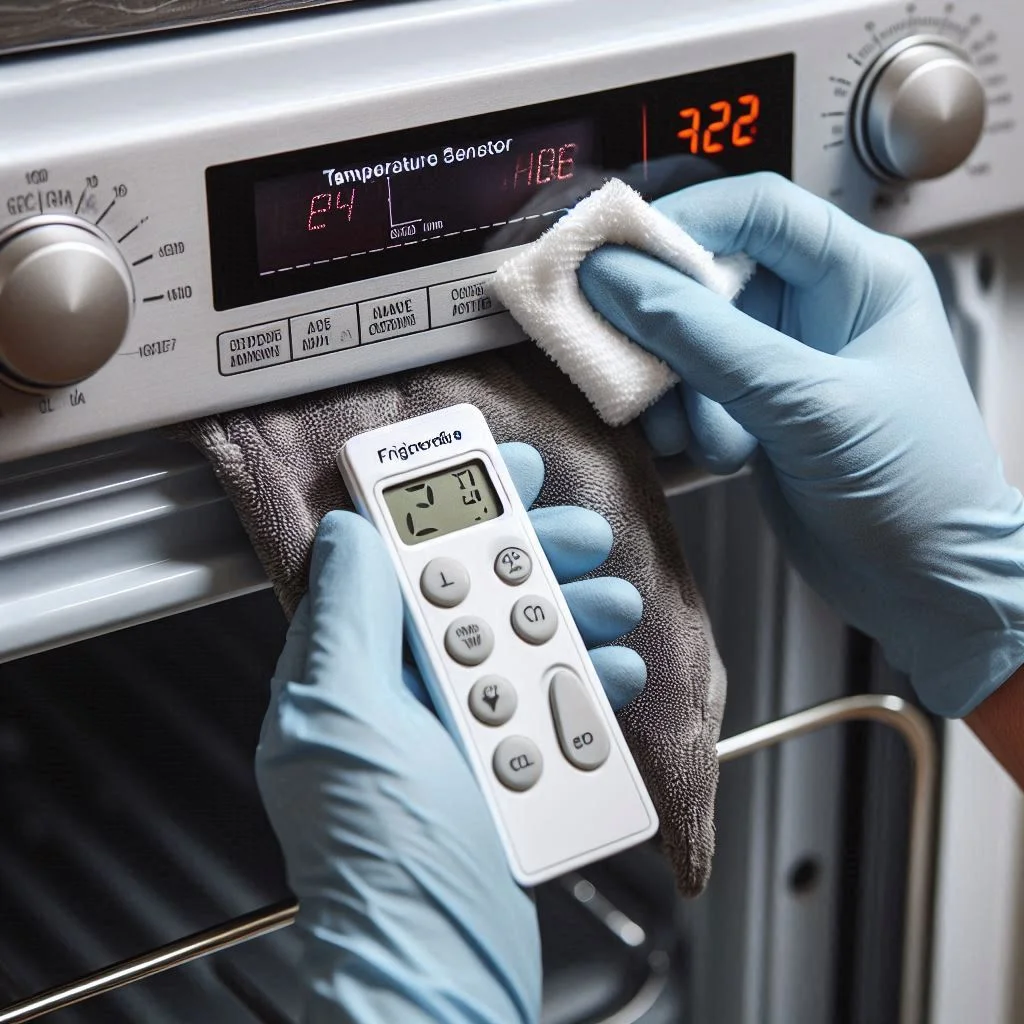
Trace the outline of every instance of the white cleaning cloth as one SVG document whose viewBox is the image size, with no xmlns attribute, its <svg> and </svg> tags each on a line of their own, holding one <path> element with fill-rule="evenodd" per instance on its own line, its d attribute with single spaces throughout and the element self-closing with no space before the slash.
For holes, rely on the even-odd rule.
<svg viewBox="0 0 1024 1024">
<path fill-rule="evenodd" d="M 606 423 L 617 427 L 635 418 L 679 380 L 666 364 L 632 342 L 593 309 L 583 295 L 575 272 L 588 253 L 608 242 L 626 244 L 653 255 L 731 301 L 740 292 L 753 272 L 754 264 L 744 253 L 717 259 L 676 224 L 647 204 L 639 194 L 620 180 L 613 179 L 587 197 L 536 240 L 498 268 L 493 291 L 532 338 L 580 388 Z"/>
</svg>

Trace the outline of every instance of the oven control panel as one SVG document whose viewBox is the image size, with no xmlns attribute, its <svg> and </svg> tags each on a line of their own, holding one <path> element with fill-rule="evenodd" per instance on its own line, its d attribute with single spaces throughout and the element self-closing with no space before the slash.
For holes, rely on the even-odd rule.
<svg viewBox="0 0 1024 1024">
<path fill-rule="evenodd" d="M 1024 42 L 1024 9 L 987 0 L 968 6 L 849 2 L 829 12 L 812 3 L 731 13 L 715 20 L 656 0 L 636 0 L 626 17 L 618 2 L 538 0 L 525 20 L 508 5 L 484 5 L 468 0 L 428 0 L 387 9 L 335 8 L 284 21 L 255 20 L 195 36 L 167 35 L 111 47 L 42 53 L 0 66 L 0 111 L 6 131 L 0 158 L 0 462 L 521 342 L 523 335 L 489 288 L 494 269 L 610 176 L 621 177 L 650 199 L 712 176 L 769 170 L 784 174 L 880 229 L 912 236 L 1024 207 L 1024 181 L 1016 170 L 1021 84 L 1009 55 Z"/>
</svg>

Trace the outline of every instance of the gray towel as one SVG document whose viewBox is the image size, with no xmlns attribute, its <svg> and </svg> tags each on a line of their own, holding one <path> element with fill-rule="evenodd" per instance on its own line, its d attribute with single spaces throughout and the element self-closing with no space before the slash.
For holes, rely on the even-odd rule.
<svg viewBox="0 0 1024 1024">
<path fill-rule="evenodd" d="M 600 511 L 612 524 L 615 540 L 611 556 L 597 573 L 630 579 L 644 599 L 644 620 L 624 641 L 640 653 L 649 669 L 645 691 L 619 712 L 619 719 L 661 818 L 661 837 L 684 895 L 697 895 L 707 882 L 714 846 L 713 812 L 718 770 L 715 748 L 724 707 L 725 676 L 694 584 L 680 552 L 648 449 L 635 428 L 611 429 L 600 422 L 583 397 L 533 345 L 516 348 L 359 383 L 239 412 L 226 413 L 179 426 L 173 433 L 196 444 L 206 455 L 235 506 L 289 617 L 306 589 L 308 556 L 320 518 L 331 509 L 352 506 L 335 465 L 335 454 L 348 437 L 365 430 L 460 402 L 471 402 L 482 410 L 497 441 L 530 441 L 542 454 L 547 472 L 538 505 L 578 504 Z"/>
</svg>

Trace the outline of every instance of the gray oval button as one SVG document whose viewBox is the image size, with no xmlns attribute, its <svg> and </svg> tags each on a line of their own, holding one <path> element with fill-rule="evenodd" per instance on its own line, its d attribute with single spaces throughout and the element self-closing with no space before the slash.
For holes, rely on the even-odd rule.
<svg viewBox="0 0 1024 1024">
<path fill-rule="evenodd" d="M 532 571 L 532 560 L 526 551 L 518 547 L 510 546 L 500 551 L 495 560 L 494 569 L 496 575 L 506 583 L 512 586 L 518 586 L 528 579 Z"/>
<path fill-rule="evenodd" d="M 424 595 L 432 604 L 442 607 L 453 607 L 466 598 L 470 588 L 470 576 L 464 565 L 456 559 L 448 557 L 438 557 L 429 561 L 422 571 L 420 578 L 420 587 Z"/>
<path fill-rule="evenodd" d="M 543 760 L 540 750 L 532 740 L 522 736 L 510 736 L 500 742 L 495 750 L 493 757 L 493 768 L 498 778 L 507 788 L 517 791 L 524 791 L 532 787 L 540 778 L 543 766 Z"/>
<path fill-rule="evenodd" d="M 610 742 L 608 734 L 597 708 L 583 683 L 576 674 L 566 669 L 555 671 L 550 687 L 549 694 L 553 718 L 560 745 L 566 758 L 577 768 L 588 771 L 600 767 L 608 758 L 610 751 Z"/>
<path fill-rule="evenodd" d="M 486 621 L 477 616 L 463 616 L 454 620 L 446 629 L 444 640 L 445 647 L 449 655 L 460 664 L 474 666 L 484 661 L 493 650 L 494 638 L 492 629 Z"/>
<path fill-rule="evenodd" d="M 483 723 L 492 726 L 499 726 L 506 723 L 511 718 L 517 707 L 517 694 L 511 683 L 503 677 L 496 675 L 486 675 L 479 679 L 471 689 L 468 698 L 469 707 L 474 717 Z"/>
<path fill-rule="evenodd" d="M 511 615 L 511 623 L 516 634 L 526 642 L 537 645 L 547 642 L 555 634 L 558 623 L 557 612 L 553 604 L 544 597 L 536 596 L 527 596 L 520 599 L 514 604 Z"/>
</svg>

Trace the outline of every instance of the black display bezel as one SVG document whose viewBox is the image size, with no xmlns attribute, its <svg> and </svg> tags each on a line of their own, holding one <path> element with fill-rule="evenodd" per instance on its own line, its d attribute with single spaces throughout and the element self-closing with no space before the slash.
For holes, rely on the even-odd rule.
<svg viewBox="0 0 1024 1024">
<path fill-rule="evenodd" d="M 520 107 L 209 167 L 206 176 L 214 308 L 225 310 L 463 258 L 488 249 L 485 234 L 431 240 L 430 245 L 390 249 L 383 252 L 296 270 L 286 275 L 260 276 L 257 257 L 255 187 L 259 181 L 309 170 L 311 166 L 340 166 L 379 161 L 384 153 L 441 147 L 455 140 L 497 136 L 561 121 L 592 119 L 601 155 L 601 171 L 613 176 L 635 170 L 627 180 L 650 199 L 706 177 L 768 169 L 790 177 L 792 160 L 794 56 L 782 55 L 579 96 Z M 748 149 L 727 149 L 714 159 L 686 156 L 682 168 L 644 182 L 635 174 L 642 153 L 638 118 L 641 108 L 660 114 L 683 103 L 700 104 L 713 94 L 738 94 L 738 90 L 756 90 L 776 121 L 762 120 L 770 128 Z M 681 155 L 660 137 L 646 140 L 648 160 Z"/>
</svg>

